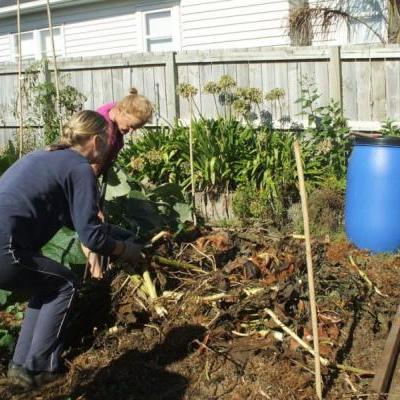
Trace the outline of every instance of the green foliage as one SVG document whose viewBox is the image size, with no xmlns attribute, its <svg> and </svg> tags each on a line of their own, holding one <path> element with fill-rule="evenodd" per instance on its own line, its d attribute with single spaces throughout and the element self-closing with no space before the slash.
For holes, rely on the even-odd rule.
<svg viewBox="0 0 400 400">
<path fill-rule="evenodd" d="M 105 198 L 108 201 L 112 200 L 119 197 L 129 195 L 131 188 L 127 180 L 128 179 L 125 173 L 121 170 L 116 170 L 113 168 L 109 170 L 107 177 L 107 184 Z"/>
<path fill-rule="evenodd" d="M 22 320 L 24 316 L 23 307 L 20 303 L 17 302 L 13 304 L 8 306 L 6 309 L 7 312 L 14 315 L 17 320 Z"/>
<path fill-rule="evenodd" d="M 253 185 L 249 183 L 238 188 L 235 193 L 233 200 L 233 210 L 235 215 L 241 220 L 247 222 L 252 222 L 256 221 L 263 223 L 271 222 L 272 218 L 276 218 L 276 210 L 272 210 L 269 193 L 266 190 L 258 189 Z"/>
<path fill-rule="evenodd" d="M 68 79 L 67 75 L 63 74 L 59 76 L 59 95 L 60 105 L 58 107 L 55 82 L 45 78 L 49 75 L 47 59 L 40 62 L 33 64 L 25 71 L 23 83 L 24 115 L 24 119 L 26 124 L 23 141 L 23 151 L 27 152 L 39 146 L 47 145 L 58 141 L 60 134 L 60 119 L 65 122 L 73 113 L 81 109 L 87 98 L 76 89 L 67 83 Z M 41 133 L 41 137 L 38 138 L 36 126 L 43 126 Z M 14 114 L 19 114 L 16 110 Z"/>
<path fill-rule="evenodd" d="M 18 158 L 18 156 L 17 151 L 13 143 L 13 142 L 10 141 L 6 147 L 4 149 L 0 150 L 0 177 Z"/>
<path fill-rule="evenodd" d="M 57 105 L 57 101 L 55 84 L 52 82 L 46 82 L 44 83 L 40 83 L 33 87 L 32 92 L 34 96 L 33 108 L 36 112 L 40 112 L 43 123 L 44 144 L 48 145 L 57 141 L 60 136 L 60 122 L 59 113 Z M 59 94 L 60 98 L 61 117 L 64 121 L 76 111 L 82 108 L 83 102 L 87 99 L 73 87 L 69 85 L 65 85 L 60 88 Z"/>
<path fill-rule="evenodd" d="M 9 329 L 5 328 L 2 328 L 2 324 L 0 322 L 0 347 L 6 348 L 10 353 L 14 347 L 15 343 L 15 338 L 12 334 Z"/>
<path fill-rule="evenodd" d="M 338 103 L 332 100 L 327 106 L 322 106 L 318 105 L 320 95 L 314 83 L 308 80 L 304 80 L 302 87 L 302 96 L 296 101 L 301 104 L 303 111 L 300 113 L 308 119 L 308 125 L 305 134 L 314 150 L 314 157 L 323 168 L 325 177 L 334 177 L 339 180 L 344 180 L 347 168 L 347 162 L 351 149 L 351 143 L 347 121 L 343 116 L 343 111 Z"/>
<path fill-rule="evenodd" d="M 302 114 L 308 121 L 307 127 L 303 132 L 298 129 L 286 130 L 273 128 L 272 123 L 264 123 L 262 116 L 262 100 L 266 100 L 272 110 L 273 103 L 277 103 L 282 117 L 282 103 L 286 91 L 277 87 L 264 94 L 257 88 L 240 88 L 230 76 L 222 76 L 218 82 L 209 82 L 204 86 L 203 91 L 214 96 L 224 109 L 224 118 L 208 119 L 201 117 L 192 121 L 194 168 L 196 191 L 215 192 L 238 191 L 235 202 L 236 212 L 246 218 L 268 219 L 279 225 L 284 224 L 288 208 L 299 200 L 297 185 L 297 172 L 293 151 L 293 144 L 296 134 L 301 143 L 305 177 L 309 189 L 321 187 L 324 181 L 332 180 L 338 187 L 344 188 L 347 160 L 351 145 L 347 123 L 338 104 L 334 102 L 324 107 L 319 105 L 320 94 L 313 83 L 308 81 L 303 82 L 302 95 L 297 101 L 302 107 Z M 127 145 L 120 159 L 120 165 L 137 180 L 156 186 L 164 182 L 178 184 L 185 192 L 190 188 L 188 128 L 180 122 L 171 127 L 145 131 L 144 135 Z M 181 85 L 180 95 L 192 101 L 196 92 L 191 85 Z M 257 125 L 251 122 L 258 118 L 261 123 Z M 259 117 L 250 118 L 257 111 Z"/>
<path fill-rule="evenodd" d="M 42 249 L 42 254 L 70 268 L 74 266 L 86 263 L 86 259 L 81 249 L 79 239 L 76 233 L 65 227 L 64 227 L 57 232 L 57 233 Z"/>
<path fill-rule="evenodd" d="M 153 234 L 163 229 L 169 229 L 172 231 L 178 232 L 186 228 L 186 223 L 192 221 L 192 212 L 191 208 L 185 201 L 184 195 L 179 187 L 172 183 L 168 183 L 150 187 L 136 182 L 128 179 L 131 189 L 127 196 L 120 196 L 112 200 L 106 202 L 106 209 L 110 223 L 121 225 L 135 233 L 137 237 L 148 240 Z"/>
<path fill-rule="evenodd" d="M 4 306 L 7 302 L 8 299 L 11 294 L 11 292 L 4 290 L 0 289 L 0 306 Z"/>
<path fill-rule="evenodd" d="M 394 120 L 388 119 L 383 123 L 380 133 L 384 136 L 400 136 L 400 128 L 398 124 Z"/>
</svg>

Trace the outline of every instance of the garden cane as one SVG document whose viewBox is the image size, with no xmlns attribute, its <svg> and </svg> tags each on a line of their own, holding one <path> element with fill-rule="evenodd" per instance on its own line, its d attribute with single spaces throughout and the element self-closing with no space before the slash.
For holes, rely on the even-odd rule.
<svg viewBox="0 0 400 400">
<path fill-rule="evenodd" d="M 322 400 L 322 390 L 321 371 L 320 360 L 319 345 L 318 326 L 315 293 L 311 246 L 307 200 L 302 162 L 300 145 L 297 138 L 294 140 L 294 150 L 296 161 L 302 209 L 304 229 L 306 252 L 307 268 L 309 292 L 312 326 L 314 350 L 316 389 L 318 399 Z"/>
</svg>

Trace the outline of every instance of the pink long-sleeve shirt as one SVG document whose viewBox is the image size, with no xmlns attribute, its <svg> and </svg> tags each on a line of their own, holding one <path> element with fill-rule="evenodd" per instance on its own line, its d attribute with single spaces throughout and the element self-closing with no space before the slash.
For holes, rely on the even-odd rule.
<svg viewBox="0 0 400 400">
<path fill-rule="evenodd" d="M 116 105 L 116 102 L 110 102 L 99 107 L 96 111 L 100 114 L 107 120 L 108 124 L 108 143 L 109 147 L 108 154 L 106 160 L 102 169 L 102 173 L 106 172 L 111 166 L 116 159 L 120 150 L 123 148 L 124 142 L 123 135 L 119 130 L 117 126 L 110 118 L 109 113 L 112 108 Z"/>
</svg>

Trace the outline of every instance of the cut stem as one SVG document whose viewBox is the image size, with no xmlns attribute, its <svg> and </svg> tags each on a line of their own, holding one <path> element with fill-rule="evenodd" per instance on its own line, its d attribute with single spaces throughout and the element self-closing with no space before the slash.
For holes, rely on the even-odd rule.
<svg viewBox="0 0 400 400">
<path fill-rule="evenodd" d="M 191 264 L 175 260 L 173 260 L 163 257 L 156 255 L 152 256 L 152 258 L 154 261 L 160 264 L 175 267 L 175 268 L 188 270 L 203 274 L 208 274 L 207 272 Z"/>
<path fill-rule="evenodd" d="M 316 355 L 312 347 L 310 346 L 295 333 L 282 322 L 279 319 L 275 313 L 270 309 L 266 308 L 264 310 L 271 318 L 275 324 L 288 334 L 301 346 L 308 352 L 315 357 Z M 354 373 L 359 375 L 368 376 L 374 376 L 375 372 L 354 367 L 343 364 L 337 364 L 321 356 L 319 356 L 320 363 L 327 367 L 334 368 Z"/>
</svg>

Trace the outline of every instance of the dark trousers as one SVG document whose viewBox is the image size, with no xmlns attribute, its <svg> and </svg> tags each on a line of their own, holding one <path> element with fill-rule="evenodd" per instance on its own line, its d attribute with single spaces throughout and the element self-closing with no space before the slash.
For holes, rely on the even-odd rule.
<svg viewBox="0 0 400 400">
<path fill-rule="evenodd" d="M 24 367 L 33 372 L 46 371 L 56 371 L 60 366 L 60 357 L 63 345 L 64 330 L 76 289 L 77 281 L 75 276 L 70 270 L 58 263 L 38 253 L 14 247 L 11 237 L 6 238 L 0 234 L 0 288 L 5 290 L 29 292 L 31 296 L 25 315 L 13 357 L 13 362 Z"/>
</svg>

